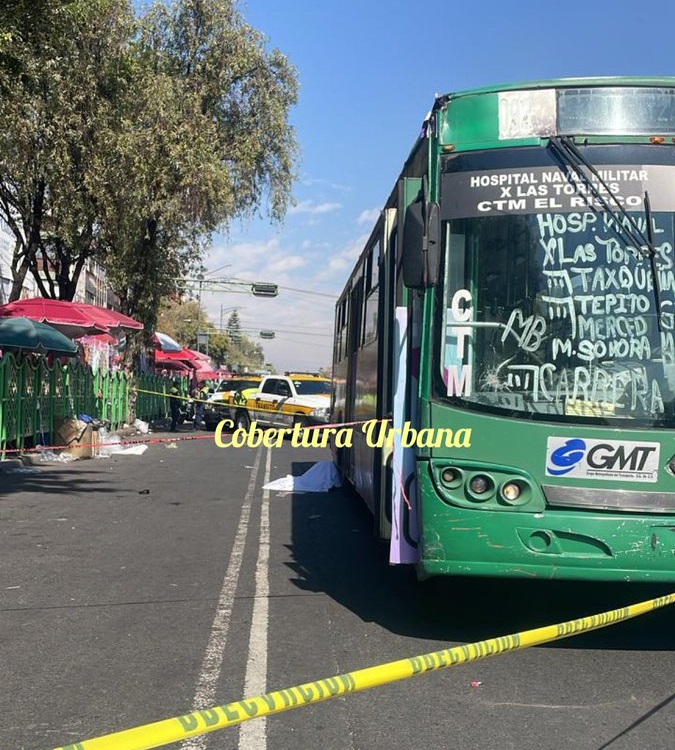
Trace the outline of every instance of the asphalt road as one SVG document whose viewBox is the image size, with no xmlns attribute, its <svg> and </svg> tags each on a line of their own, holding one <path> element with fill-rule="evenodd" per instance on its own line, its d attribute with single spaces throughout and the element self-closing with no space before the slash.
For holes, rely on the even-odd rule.
<svg viewBox="0 0 675 750">
<path fill-rule="evenodd" d="M 463 643 L 524 630 L 610 609 L 670 591 L 669 587 L 468 579 L 416 583 L 410 569 L 389 567 L 384 550 L 372 541 L 369 514 L 352 496 L 339 490 L 321 494 L 262 493 L 265 481 L 303 472 L 312 462 L 331 458 L 326 451 L 297 449 L 218 449 L 204 432 L 203 439 L 151 445 L 145 454 L 38 467 L 32 472 L 10 473 L 0 466 L 0 711 L 0 749 L 43 750 L 254 695 Z M 326 748 L 332 750 L 435 748 L 518 750 L 671 750 L 675 745 L 675 606 L 601 631 L 460 666 L 258 720 L 171 746 L 182 750 Z"/>
</svg>

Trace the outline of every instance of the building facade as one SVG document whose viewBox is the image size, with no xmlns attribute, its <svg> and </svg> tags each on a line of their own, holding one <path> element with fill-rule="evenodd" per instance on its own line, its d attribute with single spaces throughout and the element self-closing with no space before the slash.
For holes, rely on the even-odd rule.
<svg viewBox="0 0 675 750">
<path fill-rule="evenodd" d="M 87 259 L 79 278 L 73 302 L 83 302 L 101 307 L 119 309 L 119 299 L 109 287 L 105 266 L 93 259 Z M 11 270 L 12 260 L 16 241 L 14 235 L 5 221 L 0 217 L 0 304 L 6 304 L 9 300 L 13 282 Z M 21 298 L 31 298 L 41 296 L 37 284 L 31 275 L 27 273 L 22 289 Z"/>
<path fill-rule="evenodd" d="M 5 221 L 0 217 L 0 304 L 8 303 L 13 283 L 11 269 L 12 260 L 14 253 L 15 243 L 15 239 L 14 235 Z M 21 297 L 26 298 L 38 296 L 37 286 L 31 275 L 27 273 L 23 286 Z"/>
</svg>

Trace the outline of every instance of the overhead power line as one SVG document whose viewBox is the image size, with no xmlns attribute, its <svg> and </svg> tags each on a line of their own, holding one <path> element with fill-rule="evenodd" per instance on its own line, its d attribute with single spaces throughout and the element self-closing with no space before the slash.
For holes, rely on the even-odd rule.
<svg viewBox="0 0 675 750">
<path fill-rule="evenodd" d="M 337 294 L 330 294 L 295 288 L 283 286 L 280 285 L 278 288 L 284 290 L 308 295 L 319 296 L 331 299 L 336 300 L 338 296 Z"/>
</svg>

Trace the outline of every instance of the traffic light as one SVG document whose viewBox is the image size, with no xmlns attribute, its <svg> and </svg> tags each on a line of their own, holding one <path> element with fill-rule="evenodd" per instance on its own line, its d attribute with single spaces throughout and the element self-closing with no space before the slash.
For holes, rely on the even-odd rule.
<svg viewBox="0 0 675 750">
<path fill-rule="evenodd" d="M 251 292 L 254 296 L 265 297 L 276 297 L 278 294 L 278 287 L 276 284 L 259 282 L 251 283 Z"/>
<path fill-rule="evenodd" d="M 259 333 L 259 337 L 262 339 L 274 339 L 275 337 L 275 332 L 270 330 L 261 330 Z"/>
</svg>

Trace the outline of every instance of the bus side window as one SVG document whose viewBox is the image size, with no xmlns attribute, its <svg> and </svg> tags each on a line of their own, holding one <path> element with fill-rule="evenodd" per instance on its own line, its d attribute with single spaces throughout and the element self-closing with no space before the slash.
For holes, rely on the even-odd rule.
<svg viewBox="0 0 675 750">
<path fill-rule="evenodd" d="M 379 274 L 380 264 L 381 242 L 379 237 L 369 252 L 366 267 L 366 293 L 364 299 L 363 332 L 362 343 L 365 345 L 377 339 L 377 335 L 379 300 Z"/>
</svg>

